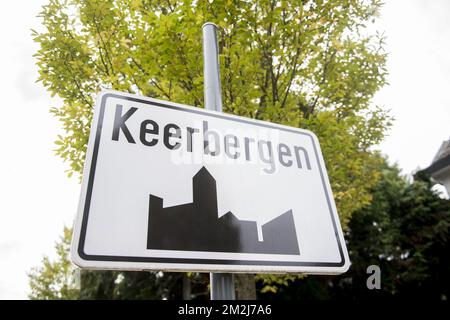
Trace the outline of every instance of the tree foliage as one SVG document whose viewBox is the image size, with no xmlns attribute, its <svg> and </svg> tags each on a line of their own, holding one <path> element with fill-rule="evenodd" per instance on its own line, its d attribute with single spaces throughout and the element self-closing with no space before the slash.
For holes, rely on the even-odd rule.
<svg viewBox="0 0 450 320">
<path fill-rule="evenodd" d="M 373 200 L 371 204 L 359 210 L 352 215 L 346 235 L 352 265 L 347 273 L 337 277 L 308 277 L 303 279 L 293 278 L 284 283 L 271 282 L 271 290 L 261 291 L 261 298 L 292 298 L 301 297 L 301 299 L 356 299 L 391 298 L 435 300 L 448 300 L 450 296 L 450 226 L 450 201 L 442 198 L 432 190 L 430 179 L 426 178 L 409 183 L 406 178 L 400 175 L 398 168 L 384 164 L 381 169 L 381 179 L 373 189 Z M 381 290 L 368 290 L 366 284 L 368 276 L 366 268 L 371 265 L 379 265 L 381 272 Z M 268 285 L 260 280 L 259 287 L 263 288 Z"/>
<path fill-rule="evenodd" d="M 69 251 L 72 233 L 70 229 L 65 227 L 63 231 L 63 234 L 58 242 L 56 243 L 55 247 L 57 258 L 52 262 L 46 255 L 43 259 L 42 266 L 34 268 L 31 271 L 28 275 L 29 279 L 29 283 L 31 291 L 29 295 L 30 299 L 48 300 L 63 299 L 78 299 L 78 289 L 74 272 L 75 269 L 69 258 Z"/>
<path fill-rule="evenodd" d="M 95 95 L 104 87 L 202 107 L 203 103 L 203 79 L 201 27 L 204 22 L 212 21 L 221 27 L 220 56 L 222 89 L 225 112 L 313 130 L 319 137 L 342 222 L 345 226 L 353 211 L 370 202 L 369 190 L 377 180 L 377 158 L 371 155 L 370 148 L 381 140 L 390 120 L 382 109 L 371 106 L 370 101 L 376 91 L 386 83 L 386 55 L 383 50 L 383 37 L 367 34 L 364 26 L 377 16 L 380 0 L 304 0 L 184 0 L 154 1 L 146 0 L 50 0 L 41 13 L 44 32 L 34 32 L 34 39 L 41 47 L 35 55 L 40 73 L 39 79 L 51 93 L 62 98 L 62 105 L 52 108 L 52 113 L 60 119 L 65 132 L 56 142 L 58 154 L 70 164 L 69 174 L 80 173 L 83 167 Z"/>
<path fill-rule="evenodd" d="M 182 299 L 183 281 L 184 273 L 160 272 L 135 272 L 87 271 L 83 270 L 81 278 L 81 289 L 79 298 L 84 299 L 135 300 L 145 299 L 166 300 Z M 201 280 L 202 286 L 200 293 L 195 285 L 200 278 L 200 275 L 193 275 L 191 279 L 194 285 L 194 290 L 191 294 L 192 299 L 201 296 L 208 296 L 209 292 L 205 290 L 206 282 Z"/>
<path fill-rule="evenodd" d="M 150 299 L 160 300 L 165 299 L 183 299 L 183 277 L 188 277 L 191 287 L 188 293 L 191 299 L 204 299 L 209 298 L 208 284 L 210 275 L 205 274 L 162 272 L 92 271 L 77 269 L 70 261 L 70 246 L 72 231 L 65 227 L 63 234 L 55 246 L 56 252 L 56 259 L 52 262 L 46 255 L 43 259 L 42 266 L 33 268 L 28 275 L 31 292 L 28 298 L 38 300 L 54 300 L 59 299 L 68 300 L 79 299 L 90 300 L 99 299 L 103 300 Z"/>
</svg>

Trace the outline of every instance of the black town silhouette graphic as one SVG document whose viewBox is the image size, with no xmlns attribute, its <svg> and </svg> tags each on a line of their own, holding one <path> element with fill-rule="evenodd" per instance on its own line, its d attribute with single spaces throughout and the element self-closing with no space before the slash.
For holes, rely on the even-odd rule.
<svg viewBox="0 0 450 320">
<path fill-rule="evenodd" d="M 214 178 L 205 167 L 202 167 L 193 178 L 193 202 L 163 209 L 163 198 L 149 194 L 149 209 L 147 243 L 147 249 L 193 251 L 279 254 L 300 255 L 292 210 L 286 212 L 261 226 L 264 241 L 258 241 L 257 221 L 239 220 L 231 211 L 218 218 L 216 182 Z"/>
</svg>

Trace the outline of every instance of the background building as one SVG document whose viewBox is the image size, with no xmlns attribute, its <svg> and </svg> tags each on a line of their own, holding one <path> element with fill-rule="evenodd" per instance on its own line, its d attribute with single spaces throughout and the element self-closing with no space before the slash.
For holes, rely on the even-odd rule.
<svg viewBox="0 0 450 320">
<path fill-rule="evenodd" d="M 423 171 L 429 175 L 437 182 L 445 186 L 448 195 L 450 195 L 450 139 L 443 142 L 440 148 L 434 158 L 430 166 L 423 170 Z"/>
</svg>

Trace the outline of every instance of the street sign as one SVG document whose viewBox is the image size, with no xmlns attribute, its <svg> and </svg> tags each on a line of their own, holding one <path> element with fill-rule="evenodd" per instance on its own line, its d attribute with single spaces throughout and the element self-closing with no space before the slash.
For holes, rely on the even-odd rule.
<svg viewBox="0 0 450 320">
<path fill-rule="evenodd" d="M 81 194 L 71 251 L 73 261 L 80 267 L 98 269 L 204 271 L 275 273 L 285 272 L 335 274 L 345 272 L 349 266 L 348 255 L 318 141 L 315 135 L 309 131 L 114 91 L 105 91 L 98 96 L 93 119 L 85 164 Z"/>
</svg>

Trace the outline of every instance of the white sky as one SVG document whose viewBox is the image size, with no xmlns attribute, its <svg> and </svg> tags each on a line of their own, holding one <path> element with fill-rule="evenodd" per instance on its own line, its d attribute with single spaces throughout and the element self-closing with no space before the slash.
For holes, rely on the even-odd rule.
<svg viewBox="0 0 450 320">
<path fill-rule="evenodd" d="M 0 141 L 3 150 L 0 154 L 0 299 L 25 299 L 29 290 L 27 274 L 31 267 L 39 265 L 44 254 L 54 256 L 54 242 L 61 235 L 64 224 L 71 225 L 76 210 L 80 187 L 76 178 L 68 179 L 64 171 L 68 167 L 53 153 L 55 136 L 61 132 L 59 123 L 48 111 L 50 107 L 59 105 L 58 99 L 50 97 L 40 83 L 36 84 L 37 70 L 32 55 L 37 49 L 31 38 L 30 28 L 39 28 L 40 21 L 36 16 L 45 0 L 17 0 L 8 3 L 0 12 L 0 28 L 2 43 L 0 51 L 0 87 L 3 93 L 1 110 Z M 416 0 L 388 1 L 375 25 L 377 30 L 384 31 L 388 37 L 387 50 L 390 54 L 388 62 L 389 85 L 377 94 L 375 103 L 391 109 L 391 114 L 397 119 L 389 135 L 380 146 L 381 151 L 388 155 L 392 162 L 398 162 L 405 173 L 428 166 L 442 142 L 450 137 L 450 98 L 447 92 L 450 87 L 450 2 L 445 0 L 436 1 Z"/>
</svg>

